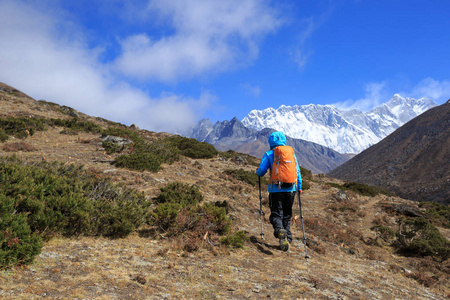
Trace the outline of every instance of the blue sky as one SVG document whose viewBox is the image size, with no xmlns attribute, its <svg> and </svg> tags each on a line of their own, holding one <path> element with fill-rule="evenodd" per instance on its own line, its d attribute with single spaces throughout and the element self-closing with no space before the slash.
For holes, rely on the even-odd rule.
<svg viewBox="0 0 450 300">
<path fill-rule="evenodd" d="M 213 122 L 245 117 L 253 109 L 277 108 L 281 105 L 332 104 L 342 108 L 359 108 L 366 111 L 388 100 L 396 93 L 404 97 L 429 97 L 440 105 L 450 98 L 450 2 L 443 0 L 238 0 L 96 0 L 0 0 L 0 81 L 15 87 L 36 99 L 43 99 L 72 107 L 88 114 L 155 131 L 176 132 L 185 129 L 203 118 L 210 118 Z"/>
</svg>

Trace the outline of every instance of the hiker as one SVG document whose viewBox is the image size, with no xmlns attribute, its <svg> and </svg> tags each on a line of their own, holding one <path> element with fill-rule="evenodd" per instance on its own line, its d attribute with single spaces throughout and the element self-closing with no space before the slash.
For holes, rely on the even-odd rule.
<svg viewBox="0 0 450 300">
<path fill-rule="evenodd" d="M 262 159 L 259 167 L 255 173 L 262 178 L 270 168 L 270 181 L 268 187 L 270 208 L 271 212 L 269 220 L 273 227 L 274 231 L 274 236 L 280 240 L 280 250 L 287 251 L 292 240 L 292 234 L 290 230 L 290 226 L 292 214 L 292 210 L 295 197 L 297 191 L 301 192 L 302 184 L 300 169 L 297 162 L 293 149 L 286 145 L 286 138 L 283 132 L 279 131 L 273 133 L 268 137 L 268 142 L 270 146 L 270 150 L 265 153 Z M 282 182 L 278 180 L 279 171 L 283 169 L 273 163 L 277 163 L 275 152 L 279 155 L 280 150 L 289 152 L 293 160 L 286 160 L 290 165 L 289 171 L 281 171 L 287 173 L 291 177 L 290 182 Z"/>
</svg>

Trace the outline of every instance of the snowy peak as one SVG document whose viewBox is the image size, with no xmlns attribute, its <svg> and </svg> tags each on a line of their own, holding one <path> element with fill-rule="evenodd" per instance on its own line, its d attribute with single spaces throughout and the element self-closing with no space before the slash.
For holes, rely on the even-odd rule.
<svg viewBox="0 0 450 300">
<path fill-rule="evenodd" d="M 436 105 L 433 101 L 427 98 L 416 99 L 410 98 L 404 98 L 397 93 L 388 101 L 366 113 L 357 109 L 347 110 L 342 110 L 330 105 L 317 105 L 289 106 L 281 105 L 278 109 L 270 108 L 263 110 L 253 110 L 241 121 L 245 126 L 257 130 L 268 128 L 284 131 L 288 136 L 317 143 L 335 150 L 341 153 L 358 153 L 379 141 L 410 120 Z"/>
</svg>

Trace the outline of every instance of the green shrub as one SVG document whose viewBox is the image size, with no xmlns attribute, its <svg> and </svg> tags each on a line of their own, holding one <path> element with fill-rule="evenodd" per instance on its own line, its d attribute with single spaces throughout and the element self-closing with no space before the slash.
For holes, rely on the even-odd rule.
<svg viewBox="0 0 450 300">
<path fill-rule="evenodd" d="M 244 231 L 238 231 L 226 236 L 221 238 L 220 241 L 221 243 L 234 248 L 243 248 L 245 242 L 249 240 L 248 236 L 246 235 Z"/>
<path fill-rule="evenodd" d="M 41 162 L 33 165 L 26 164 L 14 157 L 0 158 L 0 182 L 3 190 L 8 192 L 4 195 L 13 200 L 17 212 L 28 214 L 27 222 L 33 232 L 38 232 L 42 237 L 47 238 L 59 233 L 66 236 L 81 235 L 101 235 L 115 237 L 124 236 L 143 223 L 149 204 L 145 199 L 144 195 L 111 183 L 105 179 L 99 179 L 88 173 L 80 166 Z"/>
<path fill-rule="evenodd" d="M 328 182 L 327 184 L 333 187 L 343 190 L 350 190 L 364 196 L 368 196 L 373 197 L 379 194 L 391 195 L 393 194 L 381 188 L 364 184 L 363 183 L 353 182 L 347 182 L 342 185 L 335 183 Z"/>
<path fill-rule="evenodd" d="M 108 155 L 115 153 L 118 153 L 122 151 L 124 147 L 116 143 L 110 142 L 102 142 L 102 146 L 105 150 Z"/>
<path fill-rule="evenodd" d="M 231 227 L 231 222 L 226 213 L 225 202 L 217 202 L 216 204 L 206 203 L 202 205 L 203 197 L 196 186 L 174 182 L 162 188 L 159 196 L 155 198 L 156 206 L 151 213 L 150 224 L 155 226 L 165 233 L 169 236 L 178 237 L 182 237 L 183 249 L 190 252 L 198 249 L 204 242 L 221 235 L 227 234 Z"/>
<path fill-rule="evenodd" d="M 177 203 L 183 205 L 184 208 L 188 205 L 194 205 L 200 203 L 205 199 L 197 187 L 193 185 L 185 184 L 178 182 L 172 182 L 164 187 L 160 188 L 161 193 L 154 199 L 158 203 Z"/>
<path fill-rule="evenodd" d="M 10 198 L 5 196 L 2 191 L 0 194 L 0 269 L 11 267 L 18 264 L 24 264 L 29 263 L 33 260 L 35 256 L 39 254 L 41 250 L 42 244 L 41 240 L 38 235 L 33 234 L 27 222 L 27 217 L 25 213 L 19 213 L 15 210 L 14 201 Z"/>
<path fill-rule="evenodd" d="M 176 220 L 180 211 L 188 206 L 196 206 L 204 199 L 197 187 L 186 184 L 186 185 L 179 182 L 173 182 L 160 189 L 160 194 L 155 198 L 155 202 L 158 204 L 151 214 L 151 224 L 156 226 L 165 232 L 170 228 L 176 227 Z"/>
<path fill-rule="evenodd" d="M 220 157 L 224 157 L 225 158 L 230 159 L 233 161 L 252 165 L 253 166 L 258 167 L 260 163 L 259 159 L 253 156 L 246 154 L 237 152 L 233 150 L 230 149 L 226 151 L 218 153 Z"/>
<path fill-rule="evenodd" d="M 144 153 L 151 153 L 160 157 L 162 162 L 165 163 L 171 164 L 174 162 L 179 160 L 179 158 L 180 150 L 173 145 L 169 143 L 168 143 L 163 140 L 164 141 L 156 141 L 150 144 L 146 144 L 143 148 L 142 146 L 141 151 Z"/>
<path fill-rule="evenodd" d="M 195 159 L 205 159 L 212 158 L 219 153 L 218 152 L 213 145 L 209 144 L 205 142 L 200 142 L 195 139 L 178 136 L 172 136 L 165 139 L 164 138 L 164 142 L 174 146 L 179 149 L 182 155 Z"/>
<path fill-rule="evenodd" d="M 1 127 L 0 130 L 0 142 L 4 142 L 8 140 L 9 138 L 9 137 Z"/>
<path fill-rule="evenodd" d="M 155 207 L 150 215 L 150 219 L 149 223 L 157 227 L 164 232 L 168 231 L 167 230 L 176 226 L 176 220 L 180 211 L 184 208 L 182 204 L 178 203 L 169 202 L 165 203 L 161 203 Z"/>
<path fill-rule="evenodd" d="M 75 135 L 79 132 L 98 133 L 102 132 L 102 128 L 94 123 L 93 122 L 85 121 L 81 121 L 76 118 L 72 118 L 74 119 L 51 119 L 48 121 L 49 125 L 54 126 L 64 127 L 65 129 L 60 133 L 65 134 Z"/>
<path fill-rule="evenodd" d="M 228 233 L 232 224 L 226 215 L 226 210 L 222 207 L 218 207 L 209 203 L 205 203 L 204 205 L 189 205 L 180 210 L 173 225 L 169 230 L 169 234 L 175 236 L 188 232 L 192 235 L 193 234 L 199 237 L 203 236 L 206 232 L 222 235 Z"/>
<path fill-rule="evenodd" d="M 435 225 L 444 227 L 445 228 L 450 228 L 450 207 L 444 205 L 436 202 L 421 202 L 418 206 L 425 209 L 427 214 L 432 217 L 431 220 Z"/>
<path fill-rule="evenodd" d="M 5 134 L 13 136 L 17 138 L 21 138 L 22 139 L 33 135 L 37 131 L 41 131 L 45 130 L 45 126 L 44 122 L 40 119 L 34 117 L 30 118 L 18 118 L 8 117 L 6 118 L 0 118 L 0 127 L 4 132 Z"/>
<path fill-rule="evenodd" d="M 255 171 L 245 171 L 245 170 L 241 168 L 242 169 L 227 169 L 223 171 L 225 174 L 229 175 L 238 180 L 249 184 L 254 186 L 258 186 L 259 185 L 259 181 L 258 176 Z M 261 184 L 263 185 L 267 185 L 268 183 L 267 179 L 265 177 L 261 177 Z"/>
<path fill-rule="evenodd" d="M 301 175 L 302 177 L 302 182 L 304 179 L 311 180 L 312 180 L 312 171 L 311 171 L 300 166 Z"/>
<path fill-rule="evenodd" d="M 145 171 L 159 172 L 161 165 L 163 161 L 161 157 L 153 153 L 142 153 L 136 152 L 129 154 L 123 154 L 117 157 L 112 163 L 114 165 L 118 167 L 132 169 L 130 170 Z"/>
<path fill-rule="evenodd" d="M 389 227 L 381 225 L 376 225 L 371 228 L 371 230 L 375 231 L 381 238 L 387 242 L 393 242 L 397 236 L 397 232 Z"/>
<path fill-rule="evenodd" d="M 430 221 L 424 218 L 418 217 L 420 218 L 398 219 L 399 227 L 399 231 L 397 234 L 397 241 L 399 245 L 399 251 L 407 255 L 411 255 L 440 257 L 444 261 L 450 257 L 450 243 Z"/>
</svg>

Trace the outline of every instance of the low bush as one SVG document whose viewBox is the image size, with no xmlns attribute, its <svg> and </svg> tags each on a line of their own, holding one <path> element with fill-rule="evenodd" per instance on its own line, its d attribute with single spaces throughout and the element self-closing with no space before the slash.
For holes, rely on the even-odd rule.
<svg viewBox="0 0 450 300">
<path fill-rule="evenodd" d="M 143 171 L 147 171 L 158 172 L 160 169 L 162 161 L 161 157 L 155 154 L 151 153 L 141 153 L 137 152 L 135 153 L 127 154 L 123 154 L 115 158 L 112 164 L 118 167 L 131 169 L 132 170 Z"/>
<path fill-rule="evenodd" d="M 76 118 L 71 118 L 73 119 L 50 119 L 48 122 L 49 125 L 54 126 L 64 127 L 65 129 L 60 132 L 63 134 L 75 135 L 79 132 L 98 133 L 102 132 L 102 128 L 96 124 L 92 122 L 86 121 L 82 121 Z"/>
<path fill-rule="evenodd" d="M 245 233 L 244 231 L 237 231 L 229 235 L 222 237 L 220 240 L 221 243 L 230 247 L 235 248 L 243 248 L 244 244 L 249 240 L 249 238 Z"/>
<path fill-rule="evenodd" d="M 0 130 L 0 142 L 4 142 L 8 140 L 9 138 L 9 137 L 1 127 Z"/>
<path fill-rule="evenodd" d="M 391 243 L 396 239 L 397 235 L 396 231 L 387 226 L 381 225 L 376 225 L 372 227 L 371 230 L 376 232 L 384 241 Z"/>
<path fill-rule="evenodd" d="M 45 124 L 42 119 L 34 118 L 36 117 L 26 118 L 18 118 L 9 117 L 5 118 L 0 118 L 0 127 L 4 132 L 7 135 L 22 139 L 33 135 L 37 131 L 41 131 L 45 130 Z"/>
<path fill-rule="evenodd" d="M 121 186 L 113 184 L 106 179 L 99 178 L 91 174 L 81 166 L 42 162 L 31 164 L 22 161 L 13 156 L 0 158 L 0 182 L 3 193 L 2 203 L 12 203 L 17 217 L 17 222 L 22 222 L 23 230 L 30 229 L 30 239 L 37 233 L 41 239 L 48 239 L 57 234 L 68 236 L 88 235 L 93 236 L 122 237 L 127 235 L 146 221 L 147 213 L 150 203 L 146 201 L 143 193 L 139 193 Z M 24 254 L 28 257 L 33 255 L 34 248 L 29 248 L 30 253 Z M 2 213 L 2 222 L 4 221 Z"/>
<path fill-rule="evenodd" d="M 172 136 L 165 139 L 164 138 L 164 142 L 176 147 L 178 149 L 179 149 L 182 155 L 195 159 L 207 159 L 212 158 L 219 153 L 214 146 L 205 142 L 200 142 L 195 139 L 178 136 Z"/>
<path fill-rule="evenodd" d="M 185 184 L 178 182 L 172 182 L 164 187 L 160 188 L 160 193 L 155 199 L 156 203 L 179 203 L 185 207 L 188 205 L 196 205 L 204 200 L 203 196 L 197 187 L 193 185 Z"/>
<path fill-rule="evenodd" d="M 302 177 L 302 182 L 304 179 L 311 180 L 313 179 L 312 173 L 313 172 L 300 166 L 301 175 Z"/>
<path fill-rule="evenodd" d="M 176 220 L 180 211 L 188 206 L 195 206 L 203 201 L 203 196 L 200 192 L 197 187 L 186 184 L 186 185 L 179 182 L 173 182 L 160 189 L 160 194 L 153 200 L 158 204 L 151 214 L 150 224 L 154 225 L 163 231 L 167 231 L 168 229 L 176 227 Z"/>
<path fill-rule="evenodd" d="M 254 186 L 258 186 L 259 185 L 259 181 L 258 176 L 255 171 L 247 171 L 241 168 L 242 169 L 227 169 L 223 171 L 225 174 L 229 175 L 238 180 L 249 184 Z M 261 184 L 263 185 L 267 185 L 268 183 L 267 179 L 265 177 L 261 177 Z"/>
<path fill-rule="evenodd" d="M 392 193 L 389 192 L 381 188 L 364 184 L 363 183 L 353 182 L 347 182 L 341 185 L 340 184 L 328 182 L 327 185 L 343 190 L 350 190 L 364 196 L 368 196 L 373 197 L 379 194 L 389 195 L 392 196 Z"/>
<path fill-rule="evenodd" d="M 443 262 L 450 257 L 450 243 L 430 221 L 424 218 L 421 217 L 417 218 L 410 218 L 406 219 L 402 218 L 398 219 L 399 226 L 399 230 L 397 233 L 397 244 L 400 252 L 406 255 L 419 256 L 432 256 L 436 258 L 441 258 Z"/>
<path fill-rule="evenodd" d="M 27 222 L 27 217 L 26 213 L 19 213 L 16 211 L 13 199 L 5 196 L 3 192 L 0 195 L 0 269 L 11 267 L 18 264 L 25 264 L 29 263 L 41 252 L 42 242 L 39 236 L 32 232 Z"/>
<path fill-rule="evenodd" d="M 200 204 L 205 199 L 196 186 L 174 182 L 160 188 L 161 192 L 155 199 L 156 206 L 151 213 L 149 224 L 155 226 L 162 232 L 166 232 L 168 236 L 176 237 L 180 237 L 184 244 L 183 249 L 190 252 L 198 249 L 205 241 L 211 244 L 210 240 L 228 233 L 231 227 L 231 222 L 226 214 L 226 207 L 220 202 L 213 204 L 210 203 Z"/>
<path fill-rule="evenodd" d="M 450 228 L 450 207 L 444 205 L 436 202 L 421 202 L 418 207 L 424 208 L 426 211 L 427 215 L 431 216 L 431 222 L 437 226 L 441 226 L 445 228 Z"/>
<path fill-rule="evenodd" d="M 430 221 L 422 217 L 410 218 L 405 218 L 403 217 L 397 220 L 398 226 L 398 231 L 383 225 L 376 225 L 370 229 L 374 231 L 385 241 L 397 249 L 399 253 L 408 256 L 431 257 L 444 261 L 450 257 L 450 243 Z"/>
</svg>

